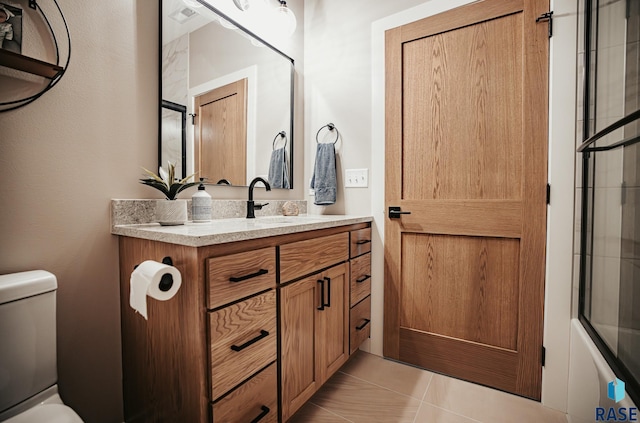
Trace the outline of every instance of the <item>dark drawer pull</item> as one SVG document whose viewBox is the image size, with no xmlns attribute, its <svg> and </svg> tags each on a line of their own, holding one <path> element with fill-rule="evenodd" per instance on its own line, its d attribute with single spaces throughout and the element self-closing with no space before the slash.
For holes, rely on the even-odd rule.
<svg viewBox="0 0 640 423">
<path fill-rule="evenodd" d="M 327 303 L 324 304 L 324 306 L 329 307 L 331 306 L 331 279 L 328 277 L 324 277 L 324 280 L 327 281 Z"/>
<path fill-rule="evenodd" d="M 371 278 L 371 275 L 363 275 L 363 276 L 357 279 L 356 278 L 356 283 L 361 283 L 365 281 L 370 278 Z"/>
<path fill-rule="evenodd" d="M 360 245 L 369 243 L 372 241 L 370 240 L 359 240 L 355 242 L 357 243 L 356 244 Z"/>
<path fill-rule="evenodd" d="M 361 325 L 356 327 L 355 329 L 359 331 L 360 330 L 364 329 L 370 322 L 370 320 L 368 319 L 363 319 L 366 321 Z"/>
<path fill-rule="evenodd" d="M 316 309 L 321 311 L 324 310 L 325 304 L 324 284 L 324 280 L 317 280 L 317 283 L 321 286 L 319 287 L 320 293 L 320 306 Z"/>
<path fill-rule="evenodd" d="M 230 277 L 229 280 L 231 282 L 240 282 L 253 278 L 269 273 L 267 269 L 260 269 L 260 270 L 254 273 L 243 276 L 237 277 Z"/>
<path fill-rule="evenodd" d="M 230 348 L 234 351 L 240 351 L 246 348 L 264 338 L 268 336 L 269 332 L 265 330 L 261 330 L 259 335 L 256 337 L 239 346 L 233 344 Z"/>
<path fill-rule="evenodd" d="M 270 410 L 267 406 L 263 405 L 261 407 L 262 413 L 250 422 L 252 423 L 256 423 L 258 422 L 267 415 L 270 411 Z"/>
</svg>

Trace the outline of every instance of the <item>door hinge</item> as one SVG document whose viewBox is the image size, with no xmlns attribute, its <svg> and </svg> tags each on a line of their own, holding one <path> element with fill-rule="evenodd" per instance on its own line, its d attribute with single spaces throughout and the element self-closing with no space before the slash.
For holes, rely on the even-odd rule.
<svg viewBox="0 0 640 423">
<path fill-rule="evenodd" d="M 546 189 L 546 199 L 547 205 L 550 205 L 551 187 L 549 183 L 548 182 Z"/>
<path fill-rule="evenodd" d="M 546 349 L 543 345 L 542 347 L 541 352 L 541 363 L 542 367 L 544 367 L 546 362 Z"/>
<path fill-rule="evenodd" d="M 549 12 L 544 13 L 541 15 L 536 19 L 536 23 L 538 23 L 542 21 L 547 21 L 548 23 L 548 37 L 551 38 L 553 33 L 552 20 L 553 11 L 549 11 Z"/>
<path fill-rule="evenodd" d="M 197 115 L 198 114 L 190 113 L 189 112 L 189 116 L 191 116 L 191 121 L 192 125 L 195 125 L 195 118 Z"/>
<path fill-rule="evenodd" d="M 29 7 L 33 9 L 37 9 L 37 1 L 35 0 L 29 0 L 28 5 Z"/>
</svg>

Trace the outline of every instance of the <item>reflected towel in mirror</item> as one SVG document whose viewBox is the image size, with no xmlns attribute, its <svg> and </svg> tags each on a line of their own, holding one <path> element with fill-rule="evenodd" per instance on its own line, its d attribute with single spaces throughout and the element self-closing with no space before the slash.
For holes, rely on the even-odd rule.
<svg viewBox="0 0 640 423">
<path fill-rule="evenodd" d="M 271 157 L 268 174 L 268 178 L 271 188 L 280 188 L 289 189 L 290 187 L 288 175 L 289 175 L 286 152 L 284 147 L 273 150 Z"/>
</svg>

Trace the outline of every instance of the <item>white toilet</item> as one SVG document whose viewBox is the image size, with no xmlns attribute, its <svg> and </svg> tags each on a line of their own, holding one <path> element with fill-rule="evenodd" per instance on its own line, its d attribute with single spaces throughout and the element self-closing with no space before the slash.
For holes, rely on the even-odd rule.
<svg viewBox="0 0 640 423">
<path fill-rule="evenodd" d="M 64 405 L 58 393 L 57 384 L 56 329 L 56 297 L 57 281 L 54 275 L 45 271 L 37 270 L 0 276 L 0 420 L 12 423 L 81 423 L 82 419 L 69 407 Z"/>
</svg>

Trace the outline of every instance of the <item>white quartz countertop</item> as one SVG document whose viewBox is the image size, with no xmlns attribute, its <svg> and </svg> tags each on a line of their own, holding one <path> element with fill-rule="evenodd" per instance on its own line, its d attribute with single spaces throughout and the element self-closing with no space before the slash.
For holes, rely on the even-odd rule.
<svg viewBox="0 0 640 423">
<path fill-rule="evenodd" d="M 336 215 L 301 215 L 297 216 L 266 216 L 253 219 L 239 218 L 218 219 L 203 223 L 195 223 L 189 222 L 183 225 L 171 226 L 162 226 L 156 223 L 123 225 L 116 225 L 112 227 L 112 234 L 196 247 L 247 240 L 335 227 L 372 221 L 372 216 Z"/>
</svg>

